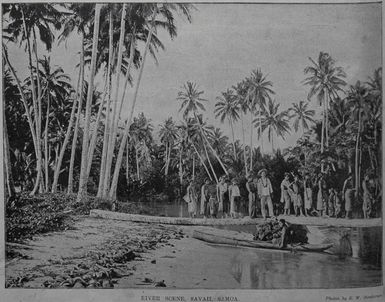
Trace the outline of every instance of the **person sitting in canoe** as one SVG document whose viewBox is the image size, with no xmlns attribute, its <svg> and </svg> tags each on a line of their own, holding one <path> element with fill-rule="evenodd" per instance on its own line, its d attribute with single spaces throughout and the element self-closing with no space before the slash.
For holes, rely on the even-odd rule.
<svg viewBox="0 0 385 302">
<path fill-rule="evenodd" d="M 308 243 L 307 230 L 305 226 L 300 225 L 296 225 L 287 223 L 284 219 L 276 220 L 278 219 L 273 219 L 261 225 L 257 226 L 257 231 L 254 236 L 254 240 L 261 241 L 267 241 L 273 243 L 281 248 L 285 248 L 289 245 L 299 244 L 299 245 Z"/>
</svg>

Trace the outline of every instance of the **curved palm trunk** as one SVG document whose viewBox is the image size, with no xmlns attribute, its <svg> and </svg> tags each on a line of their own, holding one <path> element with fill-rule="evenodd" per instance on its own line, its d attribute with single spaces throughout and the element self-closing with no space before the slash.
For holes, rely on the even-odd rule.
<svg viewBox="0 0 385 302">
<path fill-rule="evenodd" d="M 48 192 L 49 190 L 49 167 L 48 162 L 49 164 L 48 145 L 48 130 L 49 122 L 50 102 L 50 96 L 48 91 L 47 94 L 47 102 L 46 121 L 45 125 L 44 144 L 44 150 L 45 158 L 44 162 L 45 166 L 45 191 Z"/>
<path fill-rule="evenodd" d="M 20 79 L 18 78 L 14 69 L 10 62 L 8 57 L 6 53 L 7 53 L 4 45 L 3 43 L 3 57 L 9 68 L 16 82 L 23 104 L 27 118 L 31 133 L 36 157 L 37 157 L 37 141 L 36 134 L 31 114 L 29 110 L 28 105 L 24 91 L 22 87 Z"/>
<path fill-rule="evenodd" d="M 140 178 L 140 172 L 139 161 L 138 146 L 135 146 L 135 152 L 136 166 L 137 174 L 137 178 L 140 182 L 141 179 Z"/>
<path fill-rule="evenodd" d="M 5 174 L 8 197 L 13 197 L 15 194 L 15 190 L 12 172 L 10 154 L 10 149 L 9 140 L 6 121 L 5 113 L 5 109 L 3 106 L 3 135 L 4 143 L 3 147 L 4 157 L 5 160 L 3 161 L 4 165 Z"/>
<path fill-rule="evenodd" d="M 218 181 L 215 171 L 213 167 L 207 151 L 207 148 L 203 140 L 202 143 L 202 144 L 204 148 L 205 154 L 207 159 L 212 172 L 215 179 L 216 183 L 218 183 Z"/>
<path fill-rule="evenodd" d="M 93 41 L 91 61 L 90 76 L 87 94 L 86 110 L 85 117 L 84 133 L 83 137 L 82 152 L 81 169 L 80 176 L 79 189 L 77 197 L 77 202 L 80 202 L 87 190 L 87 185 L 88 179 L 85 178 L 86 175 L 88 159 L 87 160 L 88 153 L 89 131 L 90 127 L 91 105 L 93 95 L 94 87 L 94 81 L 96 65 L 97 50 L 98 42 L 99 30 L 100 16 L 100 12 L 102 4 L 97 3 L 95 6 L 95 20 L 93 36 Z"/>
<path fill-rule="evenodd" d="M 73 106 L 72 106 L 70 118 L 65 137 L 63 144 L 61 148 L 57 164 L 55 167 L 53 184 L 52 185 L 52 190 L 51 188 L 52 193 L 56 193 L 57 189 L 58 179 L 60 174 L 62 161 L 63 161 L 64 155 L 65 152 L 70 138 L 75 117 L 75 115 L 78 99 L 77 101 L 77 97 L 75 97 L 73 101 Z M 78 95 L 80 84 L 80 78 L 81 76 L 79 71 L 76 96 Z"/>
<path fill-rule="evenodd" d="M 234 132 L 232 120 L 231 118 L 228 118 L 232 133 L 232 141 L 233 147 L 234 159 L 237 160 L 237 156 L 236 152 L 235 141 Z"/>
<path fill-rule="evenodd" d="M 118 51 L 118 60 L 116 68 L 116 83 L 113 100 L 114 104 L 113 109 L 111 125 L 110 134 L 108 143 L 109 147 L 107 155 L 106 166 L 105 171 L 102 197 L 107 197 L 109 192 L 108 191 L 110 177 L 112 166 L 112 162 L 115 145 L 119 118 L 118 111 L 118 96 L 120 81 L 120 77 L 122 61 L 123 50 L 123 46 L 125 31 L 125 20 L 126 16 L 127 4 L 124 4 L 121 17 L 120 32 L 119 44 Z M 123 152 L 124 150 L 125 142 L 123 145 Z"/>
<path fill-rule="evenodd" d="M 145 63 L 145 61 L 148 50 L 154 29 L 154 21 L 157 14 L 157 9 L 155 9 L 152 17 L 151 26 L 147 39 L 143 55 L 142 64 L 141 64 L 135 89 L 134 94 L 133 100 L 129 116 L 126 122 L 124 134 L 120 143 L 119 151 L 111 184 L 109 195 L 110 199 L 116 196 L 116 191 L 119 174 L 122 161 L 125 143 L 126 143 L 128 136 L 133 114 L 135 108 L 138 92 Z"/>
<path fill-rule="evenodd" d="M 179 175 L 180 185 L 182 185 L 183 179 L 183 174 L 182 159 L 182 152 L 180 152 L 179 155 Z"/>
<path fill-rule="evenodd" d="M 210 179 L 211 181 L 212 179 L 212 177 L 209 171 L 209 170 L 204 162 L 203 158 L 202 157 L 198 151 L 194 143 L 192 143 L 192 145 L 194 149 L 194 150 L 198 156 L 199 160 L 200 158 L 201 163 L 204 167 L 206 172 Z"/>
<path fill-rule="evenodd" d="M 104 88 L 104 95 L 101 103 L 99 106 L 97 116 L 92 134 L 92 136 L 89 144 L 88 157 L 88 162 L 87 166 L 86 179 L 88 179 L 90 172 L 92 164 L 95 149 L 97 140 L 98 132 L 99 127 L 102 113 L 104 107 L 105 99 L 106 101 L 107 89 L 108 76 L 107 74 L 106 80 L 106 84 Z"/>
<path fill-rule="evenodd" d="M 113 45 L 113 30 L 112 13 L 110 10 L 109 17 L 109 57 L 108 62 L 109 62 L 107 71 L 108 75 L 108 92 L 106 108 L 106 116 L 104 124 L 104 128 L 103 145 L 101 162 L 100 173 L 98 188 L 97 197 L 101 197 L 103 195 L 104 187 L 104 181 L 106 165 L 106 160 L 109 146 L 108 146 L 110 127 L 111 95 L 112 85 L 112 77 L 111 72 L 113 61 L 114 56 Z M 127 146 L 127 155 L 128 153 L 128 144 Z M 128 165 L 128 158 L 127 163 Z M 128 173 L 128 166 L 127 171 Z M 128 175 L 127 178 L 128 181 Z"/>
<path fill-rule="evenodd" d="M 76 120 L 72 142 L 70 162 L 68 181 L 68 193 L 71 194 L 73 193 L 73 180 L 74 164 L 77 142 L 79 128 L 80 118 L 82 108 L 84 89 L 84 35 L 82 32 L 81 37 L 81 44 L 80 65 L 79 70 L 80 82 L 77 91 L 76 95 L 78 106 L 77 114 L 76 116 Z"/>
</svg>

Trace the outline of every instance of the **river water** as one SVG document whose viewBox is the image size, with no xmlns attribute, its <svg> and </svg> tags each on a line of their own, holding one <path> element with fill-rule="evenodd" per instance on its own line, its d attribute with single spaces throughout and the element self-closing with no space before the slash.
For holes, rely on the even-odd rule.
<svg viewBox="0 0 385 302">
<path fill-rule="evenodd" d="M 176 266 L 172 265 L 170 271 L 163 269 L 160 273 L 174 282 L 174 286 L 186 288 L 220 288 L 224 283 L 233 288 L 269 289 L 278 288 L 328 288 L 351 287 L 376 286 L 382 283 L 381 255 L 382 247 L 382 227 L 362 228 L 309 227 L 309 243 L 332 242 L 337 244 L 342 233 L 348 233 L 352 244 L 353 256 L 342 260 L 336 255 L 313 253 L 298 253 L 266 250 L 260 250 L 212 245 L 200 242 L 190 249 L 186 246 Z M 138 205 L 140 214 L 179 217 L 187 217 L 187 207 L 185 202 L 163 203 L 148 202 Z M 227 226 L 221 228 L 253 233 L 255 226 Z M 185 281 L 195 276 L 198 280 L 199 276 L 205 276 L 204 280 L 197 283 Z M 181 277 L 187 273 L 187 279 Z"/>
</svg>

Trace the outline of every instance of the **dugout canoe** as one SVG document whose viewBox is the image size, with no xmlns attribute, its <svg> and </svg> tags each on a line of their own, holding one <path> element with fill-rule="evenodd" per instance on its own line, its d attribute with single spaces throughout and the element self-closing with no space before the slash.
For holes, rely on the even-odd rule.
<svg viewBox="0 0 385 302">
<path fill-rule="evenodd" d="M 279 246 L 275 245 L 270 242 L 259 241 L 253 240 L 253 235 L 248 233 L 223 230 L 209 229 L 203 230 L 194 230 L 192 237 L 206 242 L 216 244 L 227 245 L 237 247 L 244 247 L 262 249 L 279 250 L 290 251 L 294 249 L 297 251 L 308 252 L 323 252 L 327 250 L 334 245 L 330 243 L 324 244 L 305 244 L 301 245 L 289 246 L 285 248 L 280 248 Z"/>
<path fill-rule="evenodd" d="M 212 226 L 241 225 L 253 225 L 260 224 L 265 221 L 261 218 L 256 218 L 252 219 L 248 217 L 234 219 L 230 218 L 217 219 L 213 218 L 199 218 L 177 217 L 153 216 L 147 215 L 133 214 L 109 211 L 95 209 L 90 211 L 90 217 L 109 219 L 147 223 L 167 224 L 176 225 Z M 320 226 L 345 227 L 369 227 L 382 226 L 382 218 L 364 219 L 354 219 L 332 218 L 310 217 L 280 216 L 278 218 L 282 218 L 293 224 Z"/>
</svg>

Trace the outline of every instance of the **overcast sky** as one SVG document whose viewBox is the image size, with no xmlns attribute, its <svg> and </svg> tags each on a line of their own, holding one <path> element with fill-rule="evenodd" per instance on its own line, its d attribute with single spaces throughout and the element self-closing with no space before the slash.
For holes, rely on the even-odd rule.
<svg viewBox="0 0 385 302">
<path fill-rule="evenodd" d="M 186 81 L 193 81 L 205 92 L 204 97 L 209 100 L 205 114 L 211 124 L 221 127 L 230 138 L 230 132 L 227 124 L 222 125 L 214 119 L 214 111 L 215 97 L 250 74 L 253 69 L 260 68 L 267 78 L 273 82 L 276 101 L 282 104 L 281 108 L 286 109 L 294 102 L 305 100 L 309 88 L 300 83 L 305 79 L 303 70 L 309 63 L 308 57 L 317 58 L 320 51 L 328 52 L 347 73 L 347 83 L 352 84 L 359 80 L 365 80 L 373 74 L 374 69 L 381 66 L 381 4 L 340 4 L 336 5 L 314 4 L 198 4 L 193 14 L 193 22 L 190 24 L 177 18 L 178 35 L 172 42 L 165 32 L 158 32 L 159 36 L 166 46 L 166 50 L 158 54 L 158 67 L 150 57 L 146 63 L 137 102 L 135 115 L 140 112 L 144 112 L 156 126 L 171 115 L 176 121 L 182 117 L 178 113 L 179 106 L 176 95 Z M 68 41 L 67 46 L 55 47 L 51 55 L 53 63 L 62 66 L 67 74 L 75 75 L 75 64 L 79 61 L 76 52 L 80 49 L 76 35 Z M 21 74 L 26 65 L 26 55 L 22 50 L 12 49 L 11 59 Z M 295 143 L 298 134 L 288 135 L 285 142 L 275 139 L 275 144 L 282 148 Z M 132 98 L 132 91 L 129 92 L 123 111 L 127 114 Z M 240 123 L 235 130 L 236 138 L 241 139 Z M 265 150 L 269 151 L 270 145 L 264 137 Z M 314 109 L 318 109 L 315 101 L 310 104 Z"/>
</svg>

